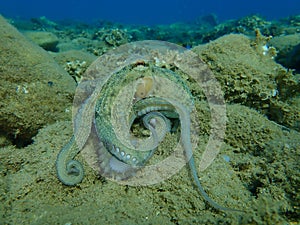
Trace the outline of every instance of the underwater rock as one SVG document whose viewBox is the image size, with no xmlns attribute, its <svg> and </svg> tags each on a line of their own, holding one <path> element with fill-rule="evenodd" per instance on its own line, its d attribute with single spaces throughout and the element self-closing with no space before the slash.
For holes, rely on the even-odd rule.
<svg viewBox="0 0 300 225">
<path fill-rule="evenodd" d="M 231 35 L 226 35 L 205 45 L 201 45 L 192 49 L 194 50 L 210 67 L 221 84 L 227 101 L 233 103 L 240 103 L 248 106 L 259 107 L 262 102 L 265 102 L 269 99 L 275 97 L 276 86 L 274 79 L 276 76 L 276 70 L 283 69 L 280 65 L 275 63 L 270 57 L 264 55 L 263 45 L 259 46 L 260 52 L 255 48 L 252 47 L 251 40 L 244 35 L 233 34 Z"/>
<path fill-rule="evenodd" d="M 82 37 L 78 37 L 80 38 L 74 38 L 73 40 L 69 40 L 67 39 L 66 41 L 64 40 L 57 45 L 57 47 L 59 50 L 59 52 L 74 50 L 79 50 L 86 49 L 86 47 L 92 44 L 92 41 L 90 39 Z"/>
<path fill-rule="evenodd" d="M 23 34 L 32 41 L 44 49 L 48 51 L 56 51 L 56 47 L 59 41 L 57 37 L 57 36 L 50 32 L 40 31 L 27 31 L 23 33 Z"/>
<path fill-rule="evenodd" d="M 266 44 L 268 39 L 258 33 L 256 39 L 252 40 L 245 35 L 237 34 L 226 35 L 218 39 L 207 44 L 198 46 L 193 49 L 208 65 L 220 83 L 224 92 L 225 100 L 230 103 L 237 103 L 245 105 L 255 109 L 259 111 L 275 121 L 290 128 L 300 130 L 299 124 L 300 122 L 299 108 L 292 106 L 288 106 L 287 101 L 299 94 L 300 86 L 299 80 L 289 71 L 274 61 L 273 48 L 268 48 Z M 273 115 L 276 110 L 276 116 Z"/>
<path fill-rule="evenodd" d="M 59 63 L 73 78 L 77 83 L 80 82 L 82 76 L 85 71 L 88 67 L 97 57 L 87 52 L 75 50 L 71 50 L 71 51 L 62 52 L 58 53 L 54 53 L 52 54 L 57 63 Z"/>
<path fill-rule="evenodd" d="M 290 34 L 292 35 L 287 35 L 275 37 L 274 38 L 270 40 L 269 44 L 275 47 L 278 51 L 278 53 L 276 59 L 279 63 L 288 68 L 300 70 L 300 34 Z"/>
<path fill-rule="evenodd" d="M 299 40 L 299 44 L 293 48 L 289 55 L 288 56 L 288 62 L 291 67 L 292 68 L 296 69 L 298 73 L 299 71 L 300 73 L 300 42 Z"/>
<path fill-rule="evenodd" d="M 253 35 L 256 29 L 263 30 L 264 32 L 268 31 L 268 30 L 271 25 L 271 23 L 256 15 L 252 15 L 254 16 L 247 16 L 237 20 L 229 20 L 219 24 L 212 29 L 204 33 L 203 34 L 201 38 L 203 43 L 204 42 L 209 42 L 210 40 L 214 40 L 224 35 L 234 33 L 244 34 L 249 35 Z"/>
<path fill-rule="evenodd" d="M 56 121 L 70 119 L 72 106 L 73 96 L 75 89 L 75 82 L 54 60 L 49 54 L 38 46 L 30 42 L 2 17 L 0 17 L 0 37 L 1 41 L 0 46 L 0 74 L 1 78 L 0 87 L 0 95 L 1 99 L 0 108 L 0 130 L 15 144 L 21 146 L 25 145 L 31 142 L 31 138 L 36 134 L 39 128 Z"/>
<path fill-rule="evenodd" d="M 108 46 L 105 41 L 99 40 L 92 40 L 87 38 L 81 37 L 77 38 L 75 38 L 71 41 L 61 42 L 57 45 L 57 47 L 59 50 L 59 52 L 65 52 L 75 50 L 82 51 L 86 51 L 91 53 L 96 56 L 102 55 L 104 53 L 110 48 L 112 47 L 110 46 Z"/>
<path fill-rule="evenodd" d="M 36 24 L 40 26 L 41 27 L 56 27 L 57 25 L 58 24 L 54 22 L 44 16 L 42 16 L 38 18 L 31 18 L 31 22 Z"/>
<path fill-rule="evenodd" d="M 0 147 L 9 146 L 7 145 L 12 145 L 11 141 L 3 134 L 4 135 L 0 135 Z"/>
<path fill-rule="evenodd" d="M 78 157 L 84 164 L 86 176 L 83 183 L 73 189 L 67 188 L 58 182 L 53 165 L 58 151 L 72 134 L 72 122 L 60 121 L 42 128 L 34 138 L 34 143 L 26 148 L 15 149 L 12 145 L 1 149 L 0 160 L 0 171 L 1 179 L 5 181 L 0 184 L 0 190 L 4 193 L 0 207 L 5 215 L 4 220 L 1 224 L 42 224 L 46 222 L 53 224 L 64 224 L 68 221 L 73 224 L 85 224 L 86 220 L 91 224 L 118 224 L 120 217 L 128 224 L 156 224 L 169 224 L 170 218 L 176 218 L 179 224 L 189 224 L 193 217 L 193 224 L 220 224 L 249 224 L 249 221 L 254 221 L 258 224 L 286 224 L 297 219 L 297 210 L 299 206 L 299 195 L 296 190 L 299 182 L 299 164 L 296 157 L 299 144 L 300 133 L 294 131 L 288 132 L 266 118 L 253 109 L 237 104 L 227 105 L 228 118 L 228 130 L 221 153 L 230 156 L 230 162 L 225 161 L 220 154 L 211 166 L 201 174 L 201 180 L 205 188 L 217 201 L 245 211 L 246 213 L 232 213 L 228 211 L 226 216 L 222 213 L 215 212 L 204 204 L 203 200 L 191 184 L 191 177 L 185 167 L 171 178 L 153 186 L 139 187 L 126 186 L 97 177 L 91 168 L 86 163 L 81 153 Z M 198 164 L 207 140 L 203 137 L 203 142 L 199 142 L 200 147 L 193 151 Z M 170 135 L 160 150 L 160 153 L 170 151 L 170 141 L 179 141 Z M 202 104 L 200 108 L 204 111 L 209 110 L 207 105 Z M 209 114 L 204 116 L 209 127 Z M 141 223 L 141 218 L 149 218 L 145 222 Z"/>
<path fill-rule="evenodd" d="M 80 50 L 85 48 L 86 47 L 75 44 L 72 42 L 62 42 L 64 43 L 59 43 L 57 46 L 58 52 L 61 52 L 73 50 Z"/>
<path fill-rule="evenodd" d="M 196 24 L 202 25 L 205 24 L 212 27 L 218 25 L 218 20 L 217 15 L 213 14 L 207 14 L 209 15 L 205 15 L 200 17 L 196 19 Z"/>
<path fill-rule="evenodd" d="M 94 55 L 90 53 L 84 51 L 76 50 L 70 50 L 68 51 L 61 52 L 55 53 L 51 53 L 51 54 L 56 62 L 63 67 L 67 62 L 79 60 L 80 61 L 86 61 L 89 66 L 93 61 L 97 59 L 98 58 Z"/>
</svg>

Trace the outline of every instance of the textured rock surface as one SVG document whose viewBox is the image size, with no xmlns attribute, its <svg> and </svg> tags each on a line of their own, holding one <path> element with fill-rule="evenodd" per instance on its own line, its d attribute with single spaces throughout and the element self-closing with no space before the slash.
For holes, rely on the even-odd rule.
<svg viewBox="0 0 300 225">
<path fill-rule="evenodd" d="M 278 64 L 275 63 L 270 57 L 263 55 L 263 49 L 261 44 L 259 51 L 251 46 L 251 40 L 244 35 L 235 35 L 226 35 L 205 45 L 201 45 L 193 49 L 210 67 L 221 84 L 224 91 L 225 97 L 228 102 L 242 103 L 246 105 L 259 107 L 261 103 L 273 97 L 273 93 L 276 89 L 275 77 L 277 76 L 278 70 L 284 70 L 284 68 Z"/>
<path fill-rule="evenodd" d="M 69 50 L 71 51 L 66 51 L 57 53 L 53 53 L 51 54 L 57 63 L 64 67 L 67 62 L 75 61 L 77 60 L 82 61 L 86 61 L 86 62 L 89 66 L 93 61 L 97 59 L 97 57 L 88 52 L 76 50 Z"/>
<path fill-rule="evenodd" d="M 16 149 L 11 146 L 1 149 L 0 162 L 0 173 L 1 179 L 0 190 L 9 194 L 1 196 L 0 213 L 4 213 L 0 220 L 0 224 L 42 224 L 46 222 L 52 224 L 121 224 L 154 224 L 288 224 L 286 217 L 291 213 L 295 213 L 299 204 L 299 194 L 295 191 L 299 182 L 299 166 L 297 162 L 297 151 L 299 144 L 300 133 L 294 131 L 288 132 L 258 113 L 258 111 L 236 104 L 227 106 L 228 124 L 227 135 L 220 153 L 217 158 L 210 167 L 199 175 L 203 186 L 212 199 L 223 205 L 247 211 L 244 213 L 227 211 L 225 216 L 224 212 L 215 211 L 206 205 L 194 186 L 187 167 L 183 168 L 180 172 L 164 182 L 150 186 L 138 187 L 124 186 L 97 176 L 80 154 L 77 159 L 84 163 L 85 177 L 82 183 L 74 187 L 67 187 L 61 184 L 57 178 L 54 164 L 58 152 L 72 134 L 72 123 L 62 121 L 40 129 L 38 134 L 34 139 L 34 144 L 22 149 Z M 201 136 L 201 141 L 198 148 L 193 151 L 198 164 L 208 139 Z M 159 148 L 158 152 L 170 151 L 170 143 L 175 139 L 169 136 Z M 209 125 L 209 114 L 201 114 L 205 122 Z M 207 112 L 209 107 L 202 104 L 201 109 Z M 224 155 L 229 158 L 229 162 L 223 159 Z"/>
<path fill-rule="evenodd" d="M 88 67 L 97 57 L 87 52 L 83 51 L 75 50 L 70 50 L 72 51 L 68 51 L 56 53 L 52 53 L 52 55 L 57 63 L 61 65 L 77 83 L 80 82 L 81 78 L 85 71 Z"/>
<path fill-rule="evenodd" d="M 299 94 L 300 86 L 300 77 L 298 74 L 294 75 L 293 73 L 274 61 L 273 55 L 269 53 L 266 47 L 266 41 L 262 35 L 253 40 L 244 35 L 233 34 L 226 35 L 218 39 L 207 44 L 192 48 L 209 66 L 218 80 L 221 84 L 227 102 L 234 103 L 239 103 L 256 109 L 278 123 L 300 131 L 300 116 L 299 109 L 294 105 L 289 103 L 293 98 Z"/>
<path fill-rule="evenodd" d="M 59 41 L 57 37 L 57 36 L 50 32 L 38 31 L 27 31 L 23 33 L 24 35 L 38 45 L 46 50 L 51 51 L 56 51 L 56 47 Z"/>
<path fill-rule="evenodd" d="M 4 18 L 0 17 L 0 75 L 1 79 L 0 86 L 0 126 L 1 134 L 7 138 L 13 140 L 14 143 L 22 145 L 30 141 L 32 137 L 36 134 L 39 128 L 59 120 L 70 119 L 73 96 L 75 89 L 75 82 L 53 59 L 48 53 L 38 46 L 30 42 L 12 26 L 6 22 Z"/>
<path fill-rule="evenodd" d="M 300 40 L 300 34 L 290 34 L 292 35 L 287 35 L 275 37 L 274 38 L 270 40 L 270 45 L 274 46 L 278 52 L 276 59 L 277 61 L 288 68 L 296 69 L 300 70 L 300 65 L 296 62 L 299 62 Z M 298 61 L 295 59 L 296 57 Z"/>
</svg>

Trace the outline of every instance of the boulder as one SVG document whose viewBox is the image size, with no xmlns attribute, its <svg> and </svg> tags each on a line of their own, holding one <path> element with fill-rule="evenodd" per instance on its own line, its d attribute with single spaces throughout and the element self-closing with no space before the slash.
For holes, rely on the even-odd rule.
<svg viewBox="0 0 300 225">
<path fill-rule="evenodd" d="M 300 131 L 300 119 L 299 108 L 295 104 L 290 104 L 299 93 L 300 88 L 299 75 L 295 75 L 281 65 L 275 62 L 274 57 L 274 48 L 267 46 L 267 38 L 258 34 L 254 40 L 244 35 L 238 34 L 230 34 L 221 37 L 204 45 L 200 45 L 193 48 L 193 51 L 200 56 L 204 62 L 208 65 L 221 85 L 226 102 L 231 103 L 238 103 L 255 109 L 267 116 L 270 119 L 284 126 Z"/>
<path fill-rule="evenodd" d="M 73 95 L 75 90 L 76 84 L 70 75 L 61 67 L 56 63 L 52 56 L 40 47 L 32 43 L 19 32 L 2 17 L 0 15 L 0 75 L 1 79 L 0 86 L 0 136 L 4 136 L 15 144 L 21 146 L 31 143 L 32 138 L 38 131 L 42 127 L 46 125 L 51 124 L 58 120 L 70 120 L 71 116 Z"/>
<path fill-rule="evenodd" d="M 276 37 L 270 40 L 269 44 L 275 47 L 277 51 L 278 55 L 277 53 L 276 61 L 288 68 L 295 69 L 300 72 L 300 65 L 299 67 L 300 58 L 299 54 L 300 50 L 300 34 L 292 34 L 290 35 L 284 35 Z"/>
<path fill-rule="evenodd" d="M 55 51 L 57 50 L 56 47 L 59 41 L 56 35 L 50 32 L 38 31 L 27 31 L 23 33 L 25 36 L 38 45 L 48 51 Z"/>
</svg>

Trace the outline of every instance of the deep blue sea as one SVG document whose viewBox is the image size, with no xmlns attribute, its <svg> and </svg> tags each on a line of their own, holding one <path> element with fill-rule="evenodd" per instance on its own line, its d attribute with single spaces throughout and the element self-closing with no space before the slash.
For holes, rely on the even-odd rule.
<svg viewBox="0 0 300 225">
<path fill-rule="evenodd" d="M 192 21 L 202 16 L 213 13 L 217 16 L 219 22 L 230 19 L 236 19 L 245 16 L 255 14 L 261 15 L 264 19 L 271 20 L 286 17 L 300 13 L 300 0 L 254 0 L 250 1 L 236 0 L 209 0 L 205 1 L 197 0 L 153 0 L 149 1 L 129 0 L 105 0 L 55 0 L 49 1 L 27 0 L 2 0 L 0 3 L 0 12 L 3 16 L 10 17 L 31 18 L 44 16 L 51 20 L 72 19 L 87 22 L 92 22 L 96 20 L 107 20 L 112 22 L 149 25 L 166 24 L 177 22 L 185 22 Z"/>
</svg>

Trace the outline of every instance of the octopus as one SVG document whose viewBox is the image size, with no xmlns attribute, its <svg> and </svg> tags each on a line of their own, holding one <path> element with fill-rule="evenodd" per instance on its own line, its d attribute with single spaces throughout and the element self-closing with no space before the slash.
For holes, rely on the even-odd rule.
<svg viewBox="0 0 300 225">
<path fill-rule="evenodd" d="M 157 41 L 142 41 L 124 45 L 98 58 L 87 70 L 75 93 L 73 116 L 74 134 L 70 140 L 62 149 L 58 155 L 56 162 L 56 167 L 58 179 L 67 186 L 73 186 L 83 181 L 84 173 L 82 164 L 74 159 L 81 151 L 90 166 L 106 178 L 128 185 L 146 185 L 156 183 L 168 178 L 180 170 L 184 165 L 188 164 L 196 185 L 201 195 L 210 205 L 219 210 L 237 210 L 224 207 L 213 201 L 204 190 L 200 182 L 192 151 L 196 144 L 197 136 L 197 125 L 194 98 L 181 75 L 171 68 L 176 68 L 192 77 L 204 91 L 212 112 L 219 111 L 217 116 L 212 115 L 212 119 L 220 117 L 220 121 L 211 121 L 212 128 L 211 137 L 200 163 L 200 170 L 205 170 L 213 161 L 219 151 L 220 139 L 224 133 L 226 117 L 224 102 L 220 89 L 208 67 L 192 52 L 170 43 Z M 170 156 L 155 165 L 147 165 L 168 132 L 174 132 L 180 126 L 180 141 Z M 134 135 L 131 128 L 136 125 L 143 126 L 148 135 Z"/>
</svg>

